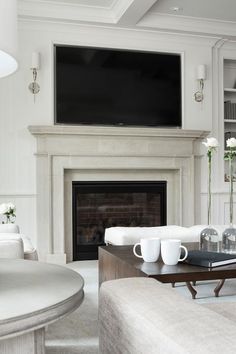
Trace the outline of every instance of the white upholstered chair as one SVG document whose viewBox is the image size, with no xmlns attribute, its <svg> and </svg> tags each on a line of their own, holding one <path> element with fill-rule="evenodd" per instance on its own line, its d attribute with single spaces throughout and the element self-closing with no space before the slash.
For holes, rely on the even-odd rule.
<svg viewBox="0 0 236 354">
<path fill-rule="evenodd" d="M 21 258 L 31 260 L 38 260 L 38 257 L 36 249 L 33 246 L 30 239 L 26 236 L 20 233 L 19 226 L 14 224 L 0 224 L 0 258 Z M 22 254 L 23 251 L 23 256 Z"/>
</svg>

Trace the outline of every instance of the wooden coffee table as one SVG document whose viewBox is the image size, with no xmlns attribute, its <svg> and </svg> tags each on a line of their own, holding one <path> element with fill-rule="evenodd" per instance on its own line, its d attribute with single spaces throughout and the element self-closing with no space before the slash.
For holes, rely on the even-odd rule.
<svg viewBox="0 0 236 354">
<path fill-rule="evenodd" d="M 198 266 L 193 266 L 183 263 L 179 263 L 174 266 L 165 265 L 162 261 L 160 256 L 159 261 L 152 263 L 147 263 L 138 258 L 133 255 L 133 246 L 114 246 L 111 245 L 99 247 L 99 283 L 101 283 L 108 280 L 131 277 L 152 277 L 163 283 L 170 283 L 173 285 L 178 282 L 185 282 L 192 295 L 192 298 L 195 299 L 197 292 L 193 285 L 196 281 L 209 280 L 220 280 L 215 289 L 214 290 L 215 296 L 218 297 L 221 289 L 225 281 L 225 279 L 236 278 L 236 264 L 218 267 L 212 269 Z M 199 249 L 199 244 L 194 242 L 190 243 L 183 243 L 187 248 L 189 250 Z"/>
</svg>

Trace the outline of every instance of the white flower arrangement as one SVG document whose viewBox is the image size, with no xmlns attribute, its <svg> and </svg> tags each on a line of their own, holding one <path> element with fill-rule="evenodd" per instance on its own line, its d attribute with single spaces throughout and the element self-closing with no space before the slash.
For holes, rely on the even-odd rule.
<svg viewBox="0 0 236 354">
<path fill-rule="evenodd" d="M 232 137 L 232 138 L 227 139 L 226 143 L 227 147 L 231 148 L 235 148 L 236 146 L 236 138 Z"/>
<path fill-rule="evenodd" d="M 10 203 L 4 203 L 0 205 L 0 215 L 5 215 L 6 217 L 6 223 L 14 223 L 14 220 L 11 219 L 16 217 L 16 207 L 13 203 L 9 202 Z"/>
<path fill-rule="evenodd" d="M 219 145 L 218 140 L 216 138 L 212 137 L 209 138 L 208 137 L 206 142 L 203 142 L 203 143 L 208 149 L 209 151 L 209 149 L 212 150 L 213 148 L 213 150 L 217 148 Z"/>
</svg>

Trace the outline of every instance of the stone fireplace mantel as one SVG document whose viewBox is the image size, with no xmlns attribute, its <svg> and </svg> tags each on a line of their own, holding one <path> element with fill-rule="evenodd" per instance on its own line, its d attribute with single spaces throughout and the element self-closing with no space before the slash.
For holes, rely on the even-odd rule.
<svg viewBox="0 0 236 354">
<path fill-rule="evenodd" d="M 139 181 L 167 180 L 167 223 L 187 226 L 194 224 L 194 210 L 199 207 L 196 202 L 196 196 L 199 192 L 194 185 L 196 165 L 200 155 L 200 144 L 209 132 L 177 129 L 163 129 L 148 127 L 106 127 L 84 126 L 68 126 L 56 125 L 54 126 L 29 126 L 29 132 L 37 138 L 37 149 L 36 153 L 37 165 L 37 243 L 40 259 L 57 263 L 64 263 L 72 258 L 72 198 L 71 187 L 72 181 L 106 181 L 133 180 Z"/>
</svg>

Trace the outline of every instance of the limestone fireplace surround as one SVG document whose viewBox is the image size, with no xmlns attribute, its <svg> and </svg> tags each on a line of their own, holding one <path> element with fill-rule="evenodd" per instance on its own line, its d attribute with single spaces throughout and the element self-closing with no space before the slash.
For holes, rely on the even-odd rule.
<svg viewBox="0 0 236 354">
<path fill-rule="evenodd" d="M 72 181 L 158 181 L 163 180 L 167 181 L 167 224 L 173 224 L 189 226 L 194 224 L 195 208 L 199 208 L 197 196 L 201 192 L 195 187 L 196 165 L 199 174 L 200 144 L 209 132 L 177 129 L 169 129 L 129 127 L 71 126 L 55 125 L 53 126 L 30 126 L 29 131 L 37 138 L 36 165 L 37 191 L 37 245 L 40 260 L 57 263 L 64 263 L 72 260 Z"/>
</svg>

